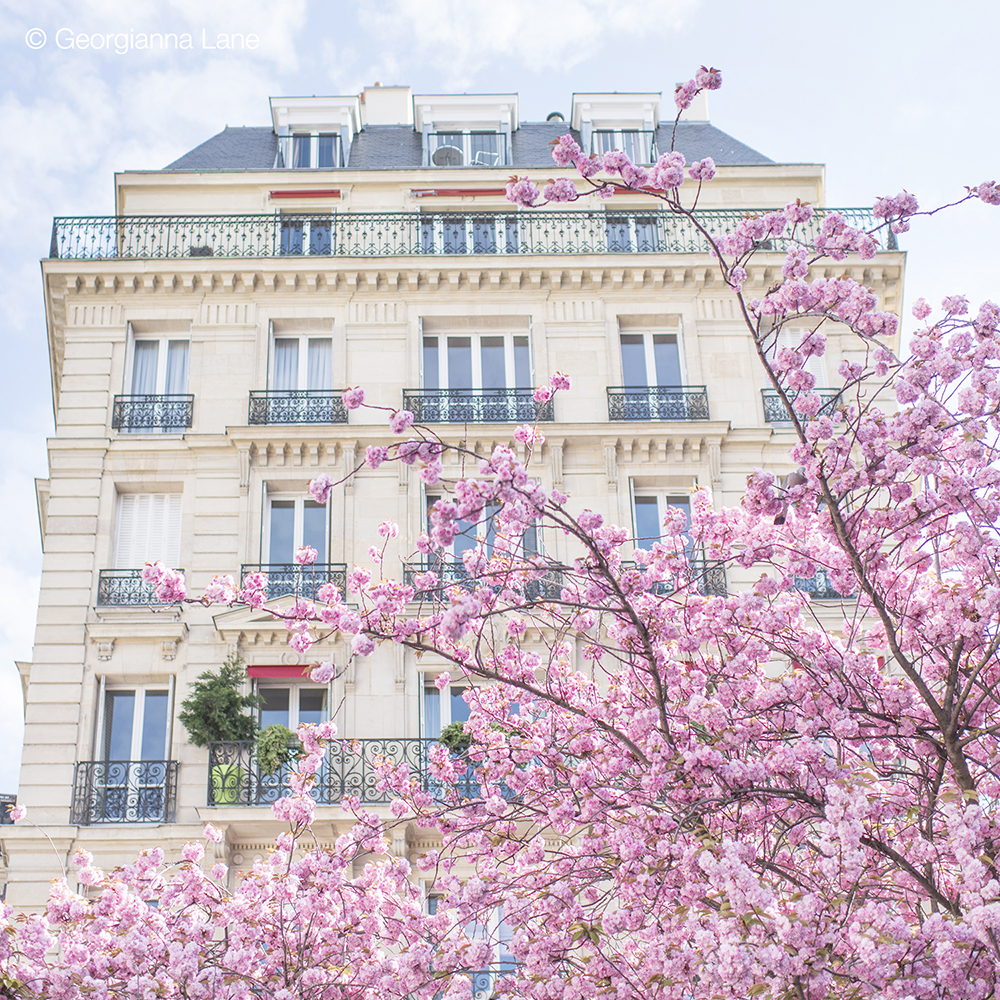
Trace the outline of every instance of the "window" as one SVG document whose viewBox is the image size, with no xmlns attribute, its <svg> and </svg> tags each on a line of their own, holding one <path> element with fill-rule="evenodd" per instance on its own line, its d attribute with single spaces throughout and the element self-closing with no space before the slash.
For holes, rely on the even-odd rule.
<svg viewBox="0 0 1000 1000">
<path fill-rule="evenodd" d="M 258 688 L 263 701 L 260 711 L 260 725 L 262 729 L 274 724 L 281 724 L 294 731 L 298 725 L 306 723 L 317 724 L 327 720 L 327 690 L 323 688 L 316 688 L 297 686 L 268 686 Z"/>
<path fill-rule="evenodd" d="M 167 744 L 169 691 L 165 689 L 139 687 L 132 689 L 109 689 L 105 691 L 104 714 L 104 730 L 101 749 L 101 759 L 108 761 L 140 761 L 163 760 L 168 756 Z"/>
<path fill-rule="evenodd" d="M 306 545 L 314 547 L 318 553 L 317 562 L 324 563 L 327 556 L 327 508 L 313 501 L 300 498 L 274 498 L 270 500 L 267 521 L 267 541 L 268 563 L 272 565 L 294 565 L 294 553 L 299 546 Z"/>
<path fill-rule="evenodd" d="M 332 213 L 293 214 L 289 213 L 281 215 L 280 246 L 280 255 L 328 255 L 332 254 L 333 217 Z"/>
<path fill-rule="evenodd" d="M 652 131 L 635 129 L 595 129 L 592 135 L 592 152 L 601 155 L 616 150 L 621 150 L 634 164 L 653 163 L 656 158 L 655 135 Z"/>
<path fill-rule="evenodd" d="M 472 166 L 502 166 L 508 162 L 506 151 L 506 134 L 493 130 L 474 130 L 464 131 L 454 130 L 431 132 L 427 134 L 427 153 L 429 165 L 441 167 Z"/>
<path fill-rule="evenodd" d="M 287 136 L 279 137 L 279 166 L 296 169 L 332 169 L 344 166 L 341 150 L 340 135 L 333 132 L 297 132 Z"/>
<path fill-rule="evenodd" d="M 635 252 L 658 252 L 661 246 L 659 221 L 655 214 L 643 215 L 622 214 L 607 212 L 605 226 L 608 252 L 628 253 Z"/>
<path fill-rule="evenodd" d="M 532 385 L 529 339 L 527 335 L 500 335 L 473 334 L 454 336 L 424 336 L 423 341 L 423 380 L 425 389 L 482 389 L 519 388 L 530 389 Z"/>
<path fill-rule="evenodd" d="M 161 561 L 171 568 L 176 568 L 179 561 L 181 494 L 119 494 L 118 501 L 115 552 L 115 566 L 119 569 L 139 569 L 147 562 Z"/>
<path fill-rule="evenodd" d="M 424 254 L 480 254 L 517 253 L 519 245 L 517 213 L 507 212 L 495 214 L 478 213 L 460 214 L 440 214 L 422 213 L 420 217 L 420 252 Z"/>
<path fill-rule="evenodd" d="M 663 519 L 669 506 L 681 509 L 689 519 L 690 515 L 690 500 L 688 496 L 649 492 L 644 492 L 634 495 L 634 523 L 636 547 L 648 549 L 662 538 Z"/>
<path fill-rule="evenodd" d="M 333 390 L 333 346 L 332 337 L 307 335 L 291 336 L 283 334 L 273 339 L 273 359 L 270 376 L 272 390 L 287 391 L 304 389 L 311 390 Z"/>
<path fill-rule="evenodd" d="M 115 397 L 111 425 L 117 430 L 128 432 L 180 432 L 192 425 L 193 397 L 188 393 L 189 339 L 152 336 L 135 336 L 130 345 L 130 357 L 126 364 L 126 374 L 129 394 Z"/>
<path fill-rule="evenodd" d="M 442 729 L 454 722 L 465 722 L 470 716 L 470 708 L 464 698 L 468 686 L 453 685 L 439 691 L 435 684 L 429 678 L 424 685 L 423 707 L 424 735 L 427 738 L 435 738 L 440 735 Z"/>
<path fill-rule="evenodd" d="M 620 334 L 623 386 L 679 386 L 683 384 L 677 333 L 637 331 Z"/>
</svg>

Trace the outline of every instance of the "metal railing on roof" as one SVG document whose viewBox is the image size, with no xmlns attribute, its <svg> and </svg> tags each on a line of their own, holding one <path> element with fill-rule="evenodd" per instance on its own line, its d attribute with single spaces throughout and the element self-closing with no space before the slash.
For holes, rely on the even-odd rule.
<svg viewBox="0 0 1000 1000">
<path fill-rule="evenodd" d="M 546 211 L 328 212 L 239 215 L 137 215 L 102 217 L 57 217 L 53 223 L 49 258 L 69 260 L 132 260 L 136 259 L 329 257 L 372 258 L 403 256 L 433 256 L 701 254 L 711 250 L 708 241 L 689 219 L 654 207 L 631 209 L 616 204 L 613 209 Z M 837 211 L 850 225 L 872 231 L 877 223 L 869 209 L 817 209 L 808 224 L 800 224 L 796 236 L 807 242 L 818 235 L 823 218 Z M 733 231 L 742 220 L 770 209 L 712 209 L 698 212 L 699 222 L 716 237 Z M 895 237 L 881 230 L 875 235 L 881 250 L 897 250 Z M 783 251 L 788 239 L 779 238 L 759 243 L 762 250 Z"/>
</svg>

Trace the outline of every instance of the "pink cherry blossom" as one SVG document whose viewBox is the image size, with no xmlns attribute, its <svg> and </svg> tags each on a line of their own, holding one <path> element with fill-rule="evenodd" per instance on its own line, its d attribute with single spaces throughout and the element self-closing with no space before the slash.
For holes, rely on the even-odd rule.
<svg viewBox="0 0 1000 1000">
<path fill-rule="evenodd" d="M 301 565 L 311 565 L 316 561 L 318 554 L 317 550 L 313 547 L 308 545 L 301 545 L 295 550 L 294 557 L 295 562 Z"/>
<path fill-rule="evenodd" d="M 410 410 L 402 409 L 394 412 L 390 418 L 389 424 L 390 428 L 394 434 L 401 434 L 413 424 L 414 420 L 414 415 Z"/>
<path fill-rule="evenodd" d="M 343 391 L 342 398 L 345 407 L 349 410 L 353 410 L 361 407 L 365 399 L 365 392 L 363 388 L 359 387 L 353 387 Z"/>
<path fill-rule="evenodd" d="M 322 473 L 311 480 L 308 487 L 308 491 L 315 501 L 322 505 L 326 505 L 332 490 L 333 481 L 327 473 Z"/>
</svg>

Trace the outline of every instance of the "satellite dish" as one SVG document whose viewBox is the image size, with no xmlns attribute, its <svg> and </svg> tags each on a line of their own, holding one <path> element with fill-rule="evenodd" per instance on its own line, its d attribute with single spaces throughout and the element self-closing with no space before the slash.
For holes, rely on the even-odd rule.
<svg viewBox="0 0 1000 1000">
<path fill-rule="evenodd" d="M 461 149 L 455 146 L 449 145 L 443 145 L 434 151 L 431 158 L 433 165 L 438 166 L 463 166 L 463 154 Z"/>
</svg>

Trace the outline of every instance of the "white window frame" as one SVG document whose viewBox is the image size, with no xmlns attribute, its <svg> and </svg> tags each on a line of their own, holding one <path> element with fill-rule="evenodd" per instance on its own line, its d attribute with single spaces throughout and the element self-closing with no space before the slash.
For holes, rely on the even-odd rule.
<svg viewBox="0 0 1000 1000">
<path fill-rule="evenodd" d="M 625 145 L 624 134 L 629 133 L 636 133 L 635 146 L 639 152 L 640 156 L 632 161 L 638 165 L 649 165 L 652 161 L 651 149 L 649 147 L 649 136 L 645 133 L 652 131 L 643 124 L 635 124 L 635 125 L 610 127 L 593 125 L 591 133 L 591 154 L 597 154 L 598 135 L 612 133 L 614 144 L 611 149 L 625 151 Z M 612 150 L 604 150 L 608 152 Z"/>
<path fill-rule="evenodd" d="M 440 331 L 424 331 L 421 336 L 421 382 L 425 379 L 424 359 L 425 355 L 424 342 L 430 337 L 438 338 L 438 389 L 445 390 L 451 388 L 448 384 L 448 353 L 447 342 L 449 338 L 471 338 L 472 370 L 472 391 L 482 390 L 482 339 L 503 337 L 504 341 L 504 356 L 506 388 L 511 389 L 516 388 L 531 389 L 530 385 L 520 387 L 516 386 L 514 339 L 521 336 L 527 341 L 529 384 L 532 376 L 532 345 L 530 331 L 526 330 L 522 332 L 500 331 Z"/>
<path fill-rule="evenodd" d="M 509 165 L 504 153 L 509 154 L 507 136 L 502 128 L 486 125 L 478 127 L 450 127 L 436 124 L 428 135 L 427 152 L 427 166 L 436 169 L 444 169 L 443 165 L 435 164 L 433 158 L 439 148 L 458 148 L 462 155 L 461 167 L 503 167 Z M 472 134 L 488 134 L 497 136 L 497 159 L 495 163 L 474 163 L 472 151 Z M 449 144 L 430 146 L 430 139 L 438 140 L 441 134 L 459 135 L 460 146 Z"/>
<path fill-rule="evenodd" d="M 284 169 L 311 169 L 315 170 L 340 169 L 339 164 L 335 163 L 329 167 L 320 167 L 318 163 L 318 153 L 319 137 L 324 136 L 333 136 L 334 158 L 336 160 L 342 137 L 336 129 L 326 129 L 317 131 L 294 130 L 289 133 L 288 140 L 288 159 L 292 159 L 294 155 L 295 139 L 309 137 L 310 141 L 309 148 L 309 163 L 305 166 L 298 166 L 286 161 Z"/>
<path fill-rule="evenodd" d="M 621 336 L 626 335 L 642 335 L 647 383 L 643 388 L 652 388 L 669 385 L 669 383 L 661 383 L 657 372 L 653 338 L 660 335 L 675 336 L 678 355 L 678 367 L 681 380 L 678 387 L 684 388 L 688 382 L 682 339 L 680 329 L 632 327 L 618 327 L 618 361 L 621 373 L 621 385 L 626 386 Z M 654 380 L 650 381 L 652 372 Z"/>
<path fill-rule="evenodd" d="M 330 385 L 319 391 L 333 390 L 334 380 L 334 360 L 333 356 L 334 344 L 332 331 L 286 332 L 272 330 L 269 356 L 270 360 L 268 374 L 268 389 L 272 391 L 299 391 L 306 390 L 308 385 L 308 349 L 310 340 L 329 340 L 331 347 L 331 370 Z M 298 368 L 296 385 L 287 390 L 276 389 L 274 385 L 277 357 L 276 340 L 298 340 Z"/>
<path fill-rule="evenodd" d="M 135 694 L 130 755 L 127 759 L 132 762 L 141 762 L 142 733 L 145 709 L 146 692 L 167 692 L 167 713 L 163 756 L 155 759 L 169 760 L 172 738 L 172 722 L 174 703 L 175 678 L 172 674 L 166 683 L 124 684 L 102 685 L 100 690 L 99 717 L 97 721 L 97 758 L 103 761 L 111 759 L 106 756 L 107 738 L 108 734 L 105 732 L 107 699 L 109 694 L 116 692 L 130 692 Z"/>
<path fill-rule="evenodd" d="M 176 333 L 150 334 L 141 333 L 130 335 L 124 373 L 129 395 L 147 395 L 136 391 L 134 384 L 135 343 L 150 342 L 155 341 L 159 343 L 157 358 L 156 380 L 155 391 L 149 395 L 166 395 L 167 354 L 170 342 L 185 342 L 188 346 L 188 356 L 187 379 L 181 394 L 185 394 L 189 391 L 190 379 L 191 343 L 190 333 Z"/>
<path fill-rule="evenodd" d="M 436 738 L 439 734 L 429 734 L 427 724 L 427 699 L 432 689 L 439 700 L 439 713 L 441 731 L 451 723 L 451 698 L 453 690 L 465 690 L 473 686 L 471 682 L 463 683 L 451 682 L 443 689 L 438 689 L 435 682 L 437 673 L 425 672 L 422 677 L 420 712 L 421 732 L 424 738 Z"/>
<path fill-rule="evenodd" d="M 319 685 L 308 683 L 296 683 L 290 680 L 282 680 L 271 678 L 261 678 L 256 685 L 256 692 L 261 693 L 265 690 L 287 690 L 289 694 L 289 720 L 286 726 L 294 732 L 299 724 L 300 700 L 301 693 L 305 691 L 319 692 L 323 694 L 325 702 L 323 712 L 323 721 L 328 721 L 330 717 L 331 701 L 331 694 L 329 686 Z M 258 710 L 258 720 L 260 723 L 263 708 Z"/>
<path fill-rule="evenodd" d="M 438 209 L 420 213 L 420 238 L 422 253 L 453 255 L 457 254 L 472 255 L 480 254 L 492 256 L 518 252 L 519 238 L 518 216 L 516 212 L 500 210 L 493 215 L 492 227 L 494 238 L 494 249 L 490 250 L 476 247 L 476 225 L 487 225 L 481 215 L 474 217 L 459 209 L 453 211 Z M 449 221 L 449 225 L 461 225 L 464 230 L 464 249 L 460 251 L 445 243 L 445 218 L 459 221 Z M 514 248 L 508 250 L 507 225 L 512 220 L 515 225 Z M 429 245 L 425 240 L 426 223 L 429 219 L 433 228 L 433 238 Z"/>
<path fill-rule="evenodd" d="M 305 503 L 315 503 L 312 497 L 295 494 L 268 493 L 265 500 L 264 537 L 264 548 L 267 558 L 262 558 L 262 564 L 285 565 L 289 564 L 276 562 L 271 556 L 271 512 L 273 502 L 294 502 L 293 525 L 293 551 L 303 544 L 304 518 Z M 325 543 L 326 551 L 318 553 L 316 563 L 328 563 L 331 540 L 329 509 L 327 504 L 325 523 Z"/>
<path fill-rule="evenodd" d="M 690 527 L 691 501 L 690 494 L 685 494 L 676 490 L 656 489 L 633 486 L 631 491 L 633 538 L 635 548 L 649 550 L 654 543 L 662 539 L 662 532 L 663 519 L 668 506 L 677 506 L 677 501 L 685 501 L 687 505 L 688 517 L 688 531 Z M 638 522 L 636 500 L 654 498 L 657 502 L 657 523 L 662 531 L 656 538 L 638 537 Z"/>
<path fill-rule="evenodd" d="M 775 337 L 772 333 L 773 342 L 767 352 L 767 356 L 773 360 L 780 350 L 787 348 L 793 350 L 798 348 L 804 336 L 811 330 L 807 327 L 782 327 Z M 813 375 L 815 379 L 815 389 L 830 388 L 827 382 L 826 355 L 810 355 L 803 369 Z"/>
</svg>

